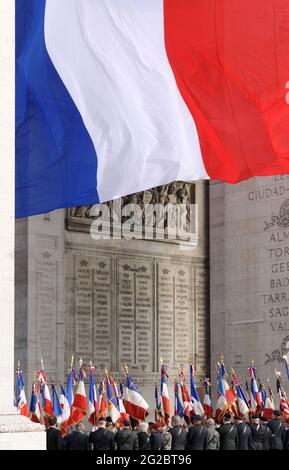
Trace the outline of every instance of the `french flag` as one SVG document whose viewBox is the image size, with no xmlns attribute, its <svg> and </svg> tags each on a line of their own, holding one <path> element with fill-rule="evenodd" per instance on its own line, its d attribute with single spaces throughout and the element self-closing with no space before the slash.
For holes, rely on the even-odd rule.
<svg viewBox="0 0 289 470">
<path fill-rule="evenodd" d="M 98 404 L 99 410 L 99 416 L 105 418 L 107 417 L 107 413 L 106 409 L 107 407 L 105 397 L 105 389 L 104 382 L 102 381 L 100 381 L 99 388 Z"/>
<path fill-rule="evenodd" d="M 195 383 L 196 371 L 192 364 L 190 364 L 190 379 L 191 395 L 191 399 L 193 406 L 195 415 L 196 414 L 202 416 L 204 415 L 204 410 L 196 388 Z"/>
<path fill-rule="evenodd" d="M 62 409 L 57 393 L 56 388 L 53 384 L 52 387 L 52 400 L 53 414 L 57 419 L 57 423 L 60 424 L 62 420 Z"/>
<path fill-rule="evenodd" d="M 191 413 L 193 411 L 193 407 L 191 401 L 190 394 L 187 387 L 185 383 L 185 377 L 183 369 L 179 369 L 179 378 L 180 382 L 181 392 L 183 407 L 183 413 L 189 423 L 190 419 Z"/>
<path fill-rule="evenodd" d="M 237 376 L 234 370 L 232 371 L 233 375 L 233 379 L 237 394 L 237 403 L 239 415 L 244 416 L 249 413 L 250 409 L 247 400 Z"/>
<path fill-rule="evenodd" d="M 289 15 L 289 3 L 285 1 L 261 0 L 119 0 L 22 0 L 16 2 L 16 215 L 21 217 L 50 211 L 55 208 L 90 205 L 179 180 L 217 179 L 234 183 L 253 176 L 289 173 L 289 145 L 287 132 L 289 119 L 289 57 L 287 49 L 289 30 L 286 22 Z"/>
<path fill-rule="evenodd" d="M 16 405 L 21 415 L 28 417 L 29 417 L 29 412 L 25 391 L 24 382 L 22 373 L 18 368 L 17 372 L 16 391 Z"/>
<path fill-rule="evenodd" d="M 168 387 L 167 382 L 168 376 L 166 368 L 162 363 L 161 370 L 161 383 L 160 392 L 162 403 L 162 407 L 163 413 L 165 420 L 166 423 L 168 423 L 171 413 L 170 406 L 170 401 Z"/>
<path fill-rule="evenodd" d="M 72 424 L 76 424 L 84 419 L 87 413 L 87 401 L 84 381 L 85 373 L 82 365 L 80 368 L 78 386 L 75 394 L 73 403 L 71 409 L 71 415 L 69 419 L 68 425 Z"/>
<path fill-rule="evenodd" d="M 204 382 L 205 392 L 203 406 L 204 412 L 206 417 L 211 418 L 213 414 L 213 409 L 211 401 L 210 392 L 209 393 L 210 382 L 208 378 L 206 378 Z"/>
<path fill-rule="evenodd" d="M 88 411 L 88 419 L 90 423 L 94 426 L 96 426 L 98 418 L 98 406 L 96 388 L 95 383 L 94 372 L 93 374 L 94 369 L 90 367 L 90 377 L 89 390 Z"/>
<path fill-rule="evenodd" d="M 127 413 L 134 419 L 144 421 L 148 413 L 149 406 L 139 392 L 137 388 L 129 375 L 127 375 L 124 388 L 124 398 L 123 402 Z"/>
<path fill-rule="evenodd" d="M 218 392 L 218 396 L 216 408 L 216 422 L 220 422 L 224 414 L 228 408 L 229 407 L 227 401 L 225 388 L 224 384 L 223 373 L 224 369 L 221 365 L 218 370 L 218 388 L 217 386 Z"/>
<path fill-rule="evenodd" d="M 61 428 L 61 432 L 62 436 L 66 436 L 68 429 L 68 422 L 70 417 L 71 411 L 70 405 L 68 400 L 64 389 L 62 385 L 61 386 L 61 391 L 59 399 L 59 402 L 62 410 L 61 421 L 60 420 Z"/>
<path fill-rule="evenodd" d="M 53 416 L 54 416 L 52 401 L 48 385 L 46 383 L 42 385 L 42 392 L 44 405 L 43 407 L 44 413 L 46 417 Z"/>
<path fill-rule="evenodd" d="M 122 425 L 122 422 L 125 420 L 129 419 L 129 416 L 126 411 L 124 405 L 123 400 L 123 396 L 124 392 L 123 385 L 121 382 L 118 388 L 117 386 L 118 393 L 118 397 L 120 416 L 121 414 L 120 421 L 120 425 Z"/>
<path fill-rule="evenodd" d="M 33 382 L 32 387 L 32 389 L 30 403 L 29 412 L 30 412 L 29 416 L 31 421 L 37 423 L 41 423 L 41 412 L 40 405 L 36 388 L 35 384 Z"/>
<path fill-rule="evenodd" d="M 256 372 L 256 368 L 252 365 L 252 366 L 248 368 L 250 376 L 250 382 L 251 388 L 250 386 L 251 402 L 251 408 L 253 412 L 260 411 L 262 408 L 263 403 L 261 395 L 258 387 L 257 380 Z"/>
<path fill-rule="evenodd" d="M 75 372 L 72 368 L 69 372 L 67 380 L 66 390 L 66 394 L 65 395 L 69 404 L 70 408 L 71 407 L 74 400 L 74 396 L 73 387 L 75 383 Z"/>
<path fill-rule="evenodd" d="M 182 419 L 184 416 L 184 412 L 183 405 L 179 397 L 179 385 L 177 381 L 175 381 L 174 387 L 175 405 L 175 415 L 177 415 L 181 417 Z"/>
<path fill-rule="evenodd" d="M 266 398 L 262 415 L 268 419 L 269 420 L 273 419 L 275 407 L 274 402 L 273 392 L 271 388 L 268 383 L 268 393 L 266 397 Z"/>
<path fill-rule="evenodd" d="M 107 405 L 108 413 L 111 418 L 113 423 L 116 423 L 120 418 L 120 413 L 118 407 L 117 399 L 115 395 L 114 394 L 112 387 L 110 383 L 110 379 L 108 375 L 107 374 L 106 381 L 106 387 L 107 401 Z"/>
</svg>

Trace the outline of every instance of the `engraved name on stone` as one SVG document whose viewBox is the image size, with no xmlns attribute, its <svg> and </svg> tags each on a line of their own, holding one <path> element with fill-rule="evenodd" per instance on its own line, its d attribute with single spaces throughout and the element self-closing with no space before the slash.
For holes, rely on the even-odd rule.
<svg viewBox="0 0 289 470">
<path fill-rule="evenodd" d="M 189 336 L 190 332 L 189 313 L 190 308 L 189 295 L 189 272 L 187 267 L 178 268 L 174 266 L 158 263 L 158 349 L 159 355 L 167 364 L 171 366 L 184 363 L 188 361 L 189 353 Z"/>
<path fill-rule="evenodd" d="M 151 264 L 146 262 L 135 262 L 125 259 L 118 259 L 118 275 L 119 281 L 117 317 L 118 357 L 118 366 L 120 371 L 124 363 L 128 364 L 133 371 L 152 371 L 152 314 L 153 310 L 152 299 L 153 290 L 152 289 L 152 271 Z"/>
<path fill-rule="evenodd" d="M 49 375 L 54 373 L 56 369 L 56 333 L 57 297 L 57 263 L 52 258 L 51 252 L 45 251 L 41 255 L 36 261 L 36 276 L 37 308 L 37 358 L 43 357 L 45 361 L 47 374 Z"/>
</svg>

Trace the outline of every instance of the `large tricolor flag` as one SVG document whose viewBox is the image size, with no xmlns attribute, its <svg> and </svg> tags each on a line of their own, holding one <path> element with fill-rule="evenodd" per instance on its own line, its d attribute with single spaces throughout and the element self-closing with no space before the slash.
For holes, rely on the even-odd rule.
<svg viewBox="0 0 289 470">
<path fill-rule="evenodd" d="M 169 392 L 168 387 L 167 380 L 169 377 L 167 371 L 167 370 L 164 364 L 162 364 L 161 367 L 161 381 L 160 392 L 162 403 L 162 410 L 164 418 L 166 423 L 168 423 L 170 418 L 171 413 L 170 404 Z"/>
<path fill-rule="evenodd" d="M 129 415 L 135 419 L 140 420 L 145 420 L 145 418 L 148 414 L 149 405 L 147 403 L 140 393 L 129 375 L 127 375 L 124 388 L 124 397 L 123 402 L 126 410 Z"/>
<path fill-rule="evenodd" d="M 289 174 L 289 58 L 287 47 L 289 40 L 289 2 L 273 0 L 60 0 L 16 0 L 16 212 L 19 217 L 50 211 L 54 208 L 94 204 L 177 180 L 218 179 L 235 182 L 257 175 Z"/>
</svg>

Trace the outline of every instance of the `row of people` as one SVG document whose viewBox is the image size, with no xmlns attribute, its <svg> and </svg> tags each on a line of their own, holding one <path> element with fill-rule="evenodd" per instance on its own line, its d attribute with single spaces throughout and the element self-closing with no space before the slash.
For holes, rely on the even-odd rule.
<svg viewBox="0 0 289 470">
<path fill-rule="evenodd" d="M 208 418 L 204 421 L 202 417 L 197 415 L 192 417 L 192 424 L 188 427 L 179 416 L 173 416 L 171 422 L 171 428 L 161 421 L 153 423 L 142 422 L 133 428 L 130 420 L 124 420 L 120 428 L 113 425 L 111 418 L 100 418 L 97 426 L 88 435 L 85 431 L 84 423 L 78 423 L 73 431 L 67 434 L 63 440 L 57 426 L 55 417 L 49 419 L 50 426 L 47 431 L 47 449 L 68 450 L 93 450 L 98 451 L 131 450 L 187 450 L 191 451 L 198 450 L 268 450 L 272 449 L 289 450 L 289 418 L 284 422 L 281 418 L 279 411 L 275 411 L 273 420 L 268 421 L 263 417 L 256 415 L 251 416 L 248 422 L 241 416 L 236 416 L 232 419 L 231 414 L 224 414 L 223 425 L 217 425 L 213 418 Z"/>
</svg>

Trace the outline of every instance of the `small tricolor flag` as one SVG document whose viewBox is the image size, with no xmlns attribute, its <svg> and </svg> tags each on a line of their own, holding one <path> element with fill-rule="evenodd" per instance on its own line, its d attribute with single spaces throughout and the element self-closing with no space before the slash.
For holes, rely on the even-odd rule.
<svg viewBox="0 0 289 470">
<path fill-rule="evenodd" d="M 88 411 L 88 419 L 90 423 L 94 426 L 96 426 L 98 418 L 99 412 L 98 408 L 97 395 L 95 383 L 94 372 L 94 368 L 90 366 L 90 371 L 89 390 Z"/>
<path fill-rule="evenodd" d="M 261 395 L 259 389 L 257 381 L 256 370 L 256 369 L 252 364 L 252 366 L 248 368 L 250 376 L 250 382 L 251 388 L 250 386 L 251 402 L 251 410 L 254 412 L 259 412 L 262 408 L 263 403 Z"/>
<path fill-rule="evenodd" d="M 193 410 L 196 415 L 204 416 L 204 410 L 196 388 L 195 383 L 196 371 L 192 364 L 190 364 L 190 381 L 191 395 L 191 399 L 193 406 Z"/>
<path fill-rule="evenodd" d="M 266 396 L 265 402 L 263 410 L 262 415 L 269 420 L 273 418 L 275 407 L 274 403 L 273 392 L 269 384 L 269 380 L 267 378 L 268 386 L 268 393 Z"/>
<path fill-rule="evenodd" d="M 106 385 L 107 405 L 108 414 L 111 418 L 113 423 L 116 423 L 120 418 L 120 413 L 118 407 L 117 399 L 114 393 L 110 382 L 110 378 L 107 373 L 106 378 Z"/>
<path fill-rule="evenodd" d="M 29 416 L 32 422 L 39 423 L 41 423 L 41 412 L 40 405 L 36 388 L 35 383 L 32 384 L 32 389 L 30 403 L 29 412 L 30 412 Z"/>
<path fill-rule="evenodd" d="M 71 415 L 68 424 L 76 424 L 84 419 L 87 413 L 87 404 L 85 387 L 84 383 L 85 373 L 84 369 L 82 365 L 82 360 L 80 360 L 80 364 L 79 379 L 77 389 L 75 394 L 73 403 L 71 409 Z"/>
<path fill-rule="evenodd" d="M 26 397 L 24 383 L 22 371 L 20 371 L 19 366 L 17 371 L 16 390 L 16 395 L 15 393 L 16 399 L 16 404 L 17 408 L 21 415 L 28 417 L 29 417 L 29 411 Z"/>
<path fill-rule="evenodd" d="M 210 382 L 208 378 L 206 378 L 204 382 L 205 392 L 204 398 L 203 405 L 204 412 L 206 417 L 211 418 L 213 414 L 213 409 L 211 401 L 210 392 L 209 393 Z"/>
<path fill-rule="evenodd" d="M 238 414 L 243 417 L 248 414 L 250 410 L 249 407 L 247 400 L 241 385 L 239 382 L 238 378 L 234 370 L 232 370 L 233 380 L 236 390 L 236 395 L 237 395 L 236 399 L 238 410 Z"/>
<path fill-rule="evenodd" d="M 61 386 L 61 391 L 59 399 L 60 404 L 62 409 L 61 422 L 61 432 L 62 436 L 66 436 L 68 429 L 68 423 L 70 416 L 71 410 L 70 405 L 66 396 L 65 390 L 64 389 L 62 385 Z"/>
<path fill-rule="evenodd" d="M 52 387 L 52 400 L 53 414 L 57 419 L 57 423 L 60 424 L 62 420 L 62 409 L 57 393 L 56 388 L 53 384 Z"/>
<path fill-rule="evenodd" d="M 170 406 L 170 401 L 168 387 L 167 383 L 168 375 L 167 370 L 164 364 L 162 364 L 161 367 L 161 381 L 160 392 L 162 403 L 162 410 L 165 422 L 168 423 L 170 418 L 171 413 Z"/>
<path fill-rule="evenodd" d="M 182 418 L 184 417 L 184 411 L 183 406 L 179 397 L 179 385 L 177 381 L 175 381 L 174 388 L 175 404 L 175 408 L 174 413 Z"/>
</svg>

